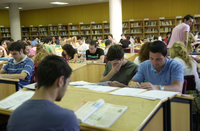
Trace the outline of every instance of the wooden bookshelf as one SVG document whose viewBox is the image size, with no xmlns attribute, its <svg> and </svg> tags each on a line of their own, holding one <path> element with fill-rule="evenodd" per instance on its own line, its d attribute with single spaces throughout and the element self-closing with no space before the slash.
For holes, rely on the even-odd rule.
<svg viewBox="0 0 200 131">
<path fill-rule="evenodd" d="M 80 25 L 78 24 L 74 25 L 70 25 L 68 26 L 69 28 L 69 36 L 71 37 L 75 36 L 79 36 L 80 35 L 79 31 L 80 29 Z"/>
<path fill-rule="evenodd" d="M 22 27 L 21 30 L 21 34 L 22 38 L 25 38 L 30 39 L 30 27 Z"/>
<path fill-rule="evenodd" d="M 81 37 L 85 37 L 86 36 L 91 37 L 91 24 L 81 24 L 80 27 L 80 35 Z"/>
<path fill-rule="evenodd" d="M 193 26 L 194 31 L 193 29 L 194 35 L 196 35 L 196 33 L 200 32 L 200 17 L 195 17 L 194 19 Z"/>
<path fill-rule="evenodd" d="M 96 40 L 100 37 L 103 38 L 103 23 L 92 23 L 91 25 L 92 29 L 92 31 L 91 29 L 92 34 L 91 37 L 92 35 L 92 40 Z"/>
<path fill-rule="evenodd" d="M 1 38 L 7 39 L 10 39 L 11 38 L 10 27 L 0 27 L 0 31 L 1 35 L 0 34 Z"/>
<path fill-rule="evenodd" d="M 103 38 L 105 38 L 109 33 L 110 35 L 110 27 L 109 23 L 103 23 Z"/>
<path fill-rule="evenodd" d="M 68 37 L 69 33 L 68 32 L 68 25 L 58 25 L 58 32 L 59 36 L 66 37 Z"/>
<path fill-rule="evenodd" d="M 58 26 L 54 26 L 56 25 L 52 26 L 48 26 L 48 35 L 54 37 L 55 37 L 59 36 L 58 31 Z"/>
<path fill-rule="evenodd" d="M 149 19 L 148 17 L 148 20 L 144 20 L 144 37 L 146 37 L 150 39 L 152 39 L 152 37 L 157 36 L 159 36 L 159 19 Z"/>
</svg>

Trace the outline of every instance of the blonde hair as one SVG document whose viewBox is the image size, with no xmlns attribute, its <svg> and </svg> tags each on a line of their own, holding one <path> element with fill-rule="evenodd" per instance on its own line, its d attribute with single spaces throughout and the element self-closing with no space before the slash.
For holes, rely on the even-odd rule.
<svg viewBox="0 0 200 131">
<path fill-rule="evenodd" d="M 182 59 L 186 64 L 187 65 L 188 65 L 191 70 L 193 69 L 192 64 L 191 60 L 192 61 L 193 60 L 189 55 L 189 53 L 188 53 L 186 48 L 185 47 L 184 43 L 180 41 L 178 41 L 173 44 L 173 45 L 170 49 L 170 57 L 173 58 L 178 57 Z"/>
<path fill-rule="evenodd" d="M 34 58 L 34 60 L 33 58 L 34 63 L 40 63 L 42 59 L 43 60 L 46 56 L 50 55 L 49 54 L 44 45 L 42 44 L 37 44 L 36 47 L 36 53 L 37 53 Z"/>
</svg>

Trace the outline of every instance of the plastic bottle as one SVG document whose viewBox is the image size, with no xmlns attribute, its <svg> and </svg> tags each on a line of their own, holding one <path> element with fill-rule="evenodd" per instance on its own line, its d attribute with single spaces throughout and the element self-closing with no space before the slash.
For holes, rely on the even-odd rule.
<svg viewBox="0 0 200 131">
<path fill-rule="evenodd" d="M 134 53 L 134 44 L 131 44 L 131 53 Z"/>
<path fill-rule="evenodd" d="M 83 49 L 81 55 L 82 53 L 82 62 L 86 62 L 86 51 L 84 50 Z"/>
</svg>

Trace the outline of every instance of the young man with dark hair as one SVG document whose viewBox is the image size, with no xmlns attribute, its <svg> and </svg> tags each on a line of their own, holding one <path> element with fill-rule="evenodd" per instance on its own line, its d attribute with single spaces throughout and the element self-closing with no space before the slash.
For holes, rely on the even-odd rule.
<svg viewBox="0 0 200 131">
<path fill-rule="evenodd" d="M 38 64 L 37 73 L 38 82 L 37 84 L 35 93 L 31 99 L 25 102 L 20 106 L 16 109 L 14 111 L 11 115 L 8 122 L 7 129 L 15 131 L 36 131 L 55 130 L 76 131 L 80 130 L 80 127 L 77 118 L 74 113 L 74 112 L 68 109 L 62 108 L 55 104 L 54 105 L 54 101 L 61 101 L 62 98 L 67 90 L 67 87 L 70 81 L 70 77 L 72 70 L 64 59 L 58 56 L 54 55 L 50 55 L 43 59 L 39 65 Z"/>
<path fill-rule="evenodd" d="M 98 46 L 96 42 L 94 41 L 93 41 L 89 43 L 89 50 L 86 51 L 86 60 L 91 60 L 96 61 L 100 63 L 103 63 L 104 61 L 104 51 L 100 48 L 96 47 Z"/>
<path fill-rule="evenodd" d="M 112 43 L 112 41 L 108 40 L 105 41 L 105 46 L 106 46 L 104 50 L 104 55 L 107 55 L 107 53 Z"/>
<path fill-rule="evenodd" d="M 167 48 L 170 48 L 175 42 L 180 41 L 184 42 L 186 49 L 188 44 L 188 38 L 190 29 L 190 25 L 191 27 L 193 23 L 193 16 L 191 15 L 186 15 L 183 19 L 181 24 L 178 25 L 173 29 L 171 37 L 168 45 Z"/>
<path fill-rule="evenodd" d="M 139 87 L 144 88 L 150 90 L 160 90 L 169 91 L 182 92 L 183 85 L 184 79 L 184 73 L 182 65 L 178 62 L 170 58 L 169 60 L 167 57 L 167 49 L 165 43 L 161 41 L 156 41 L 152 43 L 151 43 L 149 47 L 149 56 L 150 60 L 144 61 L 144 62 L 140 64 L 137 74 L 136 74 L 129 83 L 130 88 L 131 87 Z M 146 82 L 142 83 L 145 79 Z"/>
<path fill-rule="evenodd" d="M 51 45 L 52 41 L 52 37 L 48 36 L 47 35 L 44 39 L 44 44 L 47 51 L 52 54 L 56 54 L 55 51 L 55 50 Z"/>
<path fill-rule="evenodd" d="M 34 65 L 32 59 L 28 58 L 23 52 L 23 48 L 22 44 L 15 42 L 8 47 L 8 49 L 13 58 L 11 58 L 8 62 L 0 71 L 0 77 L 7 78 L 15 78 L 20 79 L 20 81 L 18 85 L 18 89 L 21 89 L 24 85 L 28 85 L 30 82 L 34 68 Z"/>
<path fill-rule="evenodd" d="M 110 47 L 107 54 L 107 60 L 109 61 L 106 66 L 105 70 L 101 79 L 100 82 L 111 81 L 110 86 L 124 87 L 128 85 L 128 83 L 136 73 L 137 71 L 138 66 L 134 63 L 129 61 L 124 58 L 124 51 L 122 47 L 118 45 L 114 45 Z"/>
<path fill-rule="evenodd" d="M 77 42 L 79 43 L 79 47 L 78 45 L 77 49 L 79 52 L 86 50 L 85 51 L 89 49 L 89 45 L 85 44 L 85 42 L 84 42 L 82 37 L 78 37 L 77 40 Z"/>
<path fill-rule="evenodd" d="M 36 46 L 34 45 L 38 44 L 39 39 L 37 37 L 35 38 L 34 39 L 31 43 L 32 46 Z"/>
</svg>

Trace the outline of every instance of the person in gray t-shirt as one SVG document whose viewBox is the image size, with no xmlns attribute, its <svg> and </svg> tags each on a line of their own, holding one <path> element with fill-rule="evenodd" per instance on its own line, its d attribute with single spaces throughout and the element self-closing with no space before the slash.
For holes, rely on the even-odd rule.
<svg viewBox="0 0 200 131">
<path fill-rule="evenodd" d="M 55 104 L 54 105 L 54 101 L 60 101 L 64 95 L 67 90 L 68 83 L 70 82 L 70 77 L 72 70 L 63 58 L 55 55 L 50 55 L 43 59 L 37 68 L 37 74 L 38 82 L 36 86 L 37 87 L 35 93 L 31 99 L 25 102 L 16 109 L 11 115 L 8 122 L 7 129 L 9 131 L 51 131 L 79 131 L 80 129 L 79 123 L 76 116 L 75 116 L 74 112 L 68 109 L 62 108 Z"/>
<path fill-rule="evenodd" d="M 124 87 L 128 85 L 128 83 L 136 73 L 137 71 L 138 65 L 137 65 L 134 63 L 129 61 L 124 58 L 124 52 L 123 48 L 118 45 L 114 45 L 109 48 L 106 58 L 109 62 L 107 64 L 105 70 L 101 79 L 100 82 L 111 81 L 113 81 L 108 84 L 111 86 Z"/>
</svg>

